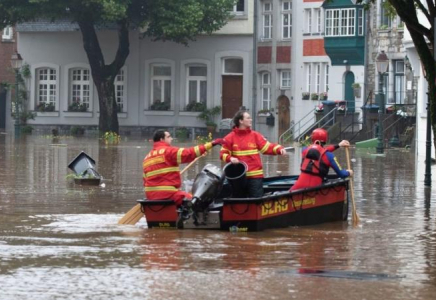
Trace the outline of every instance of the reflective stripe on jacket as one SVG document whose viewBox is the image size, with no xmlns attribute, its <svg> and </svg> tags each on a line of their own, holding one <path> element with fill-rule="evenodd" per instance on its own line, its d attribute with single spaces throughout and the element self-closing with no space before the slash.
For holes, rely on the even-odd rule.
<svg viewBox="0 0 436 300">
<path fill-rule="evenodd" d="M 208 143 L 189 148 L 181 148 L 173 147 L 164 142 L 155 142 L 152 149 L 143 160 L 143 182 L 146 198 L 150 200 L 169 199 L 177 192 L 181 185 L 181 181 L 179 165 L 183 163 L 188 163 L 212 148 L 212 144 Z"/>
<path fill-rule="evenodd" d="M 247 178 L 263 178 L 263 169 L 260 154 L 271 155 L 275 155 L 280 154 L 282 147 L 281 145 L 268 142 L 260 133 L 247 129 L 243 130 L 238 128 L 234 128 L 233 131 L 224 138 L 225 142 L 222 146 L 220 153 L 220 159 L 225 162 L 230 162 L 230 158 L 233 157 L 237 158 L 247 164 L 248 169 L 246 174 Z"/>
</svg>

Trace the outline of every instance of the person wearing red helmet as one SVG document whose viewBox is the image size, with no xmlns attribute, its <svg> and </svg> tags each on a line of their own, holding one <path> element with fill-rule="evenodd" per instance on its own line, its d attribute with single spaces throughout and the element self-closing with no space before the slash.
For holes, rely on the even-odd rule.
<svg viewBox="0 0 436 300">
<path fill-rule="evenodd" d="M 345 140 L 341 141 L 339 144 L 335 145 L 324 146 L 328 139 L 328 133 L 325 129 L 317 128 L 312 132 L 311 137 L 312 145 L 303 149 L 302 156 L 302 161 L 300 169 L 301 173 L 295 184 L 291 187 L 291 191 L 299 189 L 318 186 L 323 183 L 324 179 L 327 175 L 331 166 L 341 179 L 342 178 L 353 176 L 353 170 L 342 170 L 333 153 L 332 152 L 340 147 L 349 147 L 350 143 Z"/>
</svg>

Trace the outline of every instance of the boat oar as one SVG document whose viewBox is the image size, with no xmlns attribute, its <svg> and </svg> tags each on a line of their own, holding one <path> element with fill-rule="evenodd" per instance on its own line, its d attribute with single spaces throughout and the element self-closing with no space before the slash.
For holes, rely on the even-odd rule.
<svg viewBox="0 0 436 300">
<path fill-rule="evenodd" d="M 140 220 L 143 215 L 143 213 L 141 210 L 141 204 L 138 203 L 123 216 L 118 222 L 118 224 L 123 225 L 134 225 Z M 199 156 L 185 167 L 180 173 L 180 175 L 181 175 L 191 167 L 198 159 L 202 157 L 203 156 Z"/>
<path fill-rule="evenodd" d="M 351 195 L 352 205 L 352 213 L 353 225 L 355 225 L 356 226 L 359 222 L 359 217 L 357 213 L 356 208 L 354 193 L 354 186 L 353 177 L 350 177 L 349 179 Z M 350 169 L 351 169 L 350 157 L 349 152 L 349 147 L 348 147 L 345 148 L 347 161 L 347 168 Z"/>
</svg>

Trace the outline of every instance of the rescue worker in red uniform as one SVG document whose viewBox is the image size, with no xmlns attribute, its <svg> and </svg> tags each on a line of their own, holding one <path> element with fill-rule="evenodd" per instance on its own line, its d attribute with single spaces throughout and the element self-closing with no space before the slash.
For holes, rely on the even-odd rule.
<svg viewBox="0 0 436 300">
<path fill-rule="evenodd" d="M 165 200 L 169 199 L 174 201 L 178 207 L 181 205 L 184 199 L 191 199 L 191 194 L 178 190 L 181 186 L 181 179 L 179 165 L 183 163 L 189 163 L 209 150 L 214 146 L 222 143 L 222 139 L 216 139 L 203 145 L 199 145 L 191 148 L 179 148 L 171 146 L 173 139 L 168 131 L 158 130 L 154 135 L 153 139 L 154 143 L 153 148 L 143 160 L 143 182 L 145 195 L 148 200 Z"/>
<path fill-rule="evenodd" d="M 327 131 L 321 128 L 317 128 L 312 132 L 311 139 L 313 144 L 305 149 L 304 147 L 302 154 L 301 173 L 295 184 L 291 187 L 291 191 L 299 189 L 318 186 L 322 184 L 329 171 L 329 168 L 332 167 L 339 177 L 343 178 L 353 176 L 353 170 L 343 170 L 340 166 L 332 152 L 340 147 L 349 147 L 350 145 L 348 141 L 344 140 L 337 145 L 331 145 L 324 147 L 324 146 L 328 139 L 328 135 Z"/>
<path fill-rule="evenodd" d="M 248 197 L 263 197 L 263 169 L 260 154 L 273 155 L 285 155 L 286 151 L 283 146 L 269 142 L 259 133 L 251 129 L 252 123 L 252 119 L 249 113 L 244 111 L 240 111 L 233 117 L 233 128 L 232 132 L 225 136 L 220 153 L 220 159 L 226 163 L 230 162 L 234 164 L 241 162 L 245 162 L 248 168 L 246 174 L 247 182 L 246 191 Z"/>
</svg>

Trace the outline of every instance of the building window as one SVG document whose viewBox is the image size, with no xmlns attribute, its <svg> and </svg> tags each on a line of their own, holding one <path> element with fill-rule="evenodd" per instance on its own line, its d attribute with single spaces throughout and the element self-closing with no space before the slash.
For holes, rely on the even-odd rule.
<svg viewBox="0 0 436 300">
<path fill-rule="evenodd" d="M 116 77 L 114 82 L 115 88 L 115 94 L 118 112 L 125 112 L 125 73 L 124 69 L 120 69 L 120 70 Z"/>
<path fill-rule="evenodd" d="M 389 4 L 387 2 L 386 0 L 382 0 L 381 2 L 380 0 L 380 29 L 384 29 L 391 28 L 391 19 L 385 6 Z"/>
<path fill-rule="evenodd" d="M 283 89 L 290 89 L 291 85 L 291 71 L 289 70 L 284 70 L 280 72 L 280 88 Z"/>
<path fill-rule="evenodd" d="M 72 69 L 70 74 L 71 78 L 70 85 L 70 93 L 69 111 L 86 111 L 90 109 L 90 73 L 88 69 L 79 68 L 75 69 Z"/>
<path fill-rule="evenodd" d="M 55 69 L 47 68 L 41 68 L 36 70 L 37 85 L 36 83 L 37 91 L 37 107 L 40 107 L 44 102 L 45 106 L 49 105 L 54 108 L 56 105 L 56 97 L 57 99 L 56 91 L 57 77 Z"/>
<path fill-rule="evenodd" d="M 271 106 L 271 77 L 270 73 L 263 73 L 262 76 L 261 84 L 262 96 L 262 109 L 265 110 L 270 110 Z"/>
<path fill-rule="evenodd" d="M 238 58 L 226 58 L 223 65 L 224 69 L 223 74 L 228 75 L 239 75 L 243 74 L 243 60 Z"/>
<path fill-rule="evenodd" d="M 151 105 L 159 103 L 166 103 L 170 108 L 172 95 L 171 94 L 171 67 L 168 65 L 152 65 L 151 88 Z"/>
<path fill-rule="evenodd" d="M 237 4 L 234 4 L 232 12 L 235 14 L 240 15 L 244 13 L 245 9 L 245 0 L 239 0 L 235 3 Z"/>
<path fill-rule="evenodd" d="M 13 28 L 10 26 L 8 26 L 3 29 L 2 38 L 4 40 L 12 40 L 13 38 Z"/>
<path fill-rule="evenodd" d="M 405 65 L 403 60 L 395 60 L 394 62 L 393 60 L 394 70 L 394 94 L 395 100 L 394 104 L 404 104 L 405 102 L 405 71 Z"/>
<path fill-rule="evenodd" d="M 356 18 L 355 13 L 355 8 L 345 9 L 332 9 L 326 10 L 325 14 L 326 14 L 325 20 L 326 36 L 351 36 L 355 35 L 355 27 L 356 23 L 355 18 Z"/>
<path fill-rule="evenodd" d="M 358 9 L 358 35 L 361 36 L 364 34 L 364 13 L 363 9 Z"/>
<path fill-rule="evenodd" d="M 321 33 L 322 31 L 322 10 L 320 9 L 316 9 L 314 10 L 315 14 L 316 22 L 315 32 L 317 33 Z"/>
<path fill-rule="evenodd" d="M 312 10 L 310 9 L 305 9 L 305 15 L 306 21 L 305 32 L 307 33 L 311 33 L 312 31 Z"/>
<path fill-rule="evenodd" d="M 329 88 L 329 65 L 327 64 L 325 64 L 324 77 L 324 91 L 327 92 L 328 92 Z"/>
<path fill-rule="evenodd" d="M 315 66 L 315 92 L 318 93 L 320 92 L 320 87 L 321 71 L 321 66 L 318 62 Z"/>
<path fill-rule="evenodd" d="M 199 66 L 189 66 L 187 70 L 188 74 L 187 75 L 187 104 L 194 102 L 200 102 L 206 104 L 207 96 L 207 67 L 198 65 Z"/>
<path fill-rule="evenodd" d="M 290 1 L 284 1 L 282 4 L 282 38 L 285 39 L 290 39 L 292 36 L 292 2 Z"/>
<path fill-rule="evenodd" d="M 263 4 L 263 38 L 266 39 L 271 39 L 272 37 L 272 4 L 271 2 L 267 2 Z"/>
<path fill-rule="evenodd" d="M 311 81 L 312 77 L 311 70 L 311 64 L 309 63 L 307 64 L 306 65 L 306 69 L 305 67 L 306 73 L 306 92 L 311 92 Z"/>
</svg>

